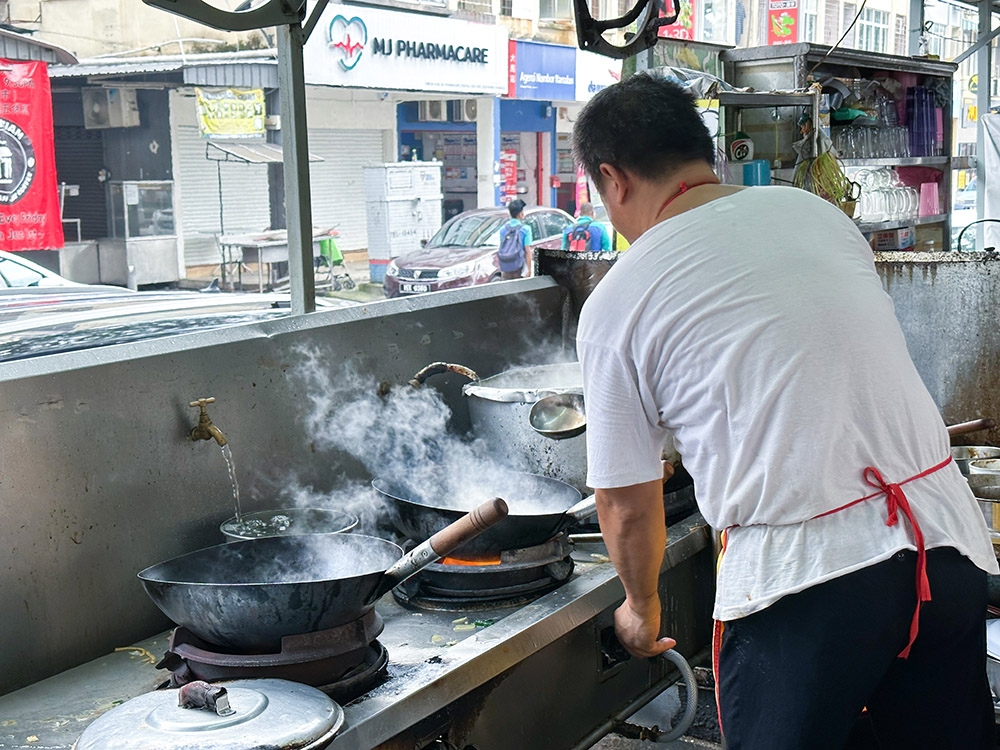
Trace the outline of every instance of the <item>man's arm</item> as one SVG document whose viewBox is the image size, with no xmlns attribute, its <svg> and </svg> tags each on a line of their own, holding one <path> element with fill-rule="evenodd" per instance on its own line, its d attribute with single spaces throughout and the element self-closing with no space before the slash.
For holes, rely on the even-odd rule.
<svg viewBox="0 0 1000 750">
<path fill-rule="evenodd" d="M 629 652 L 638 657 L 654 656 L 673 647 L 676 642 L 669 638 L 659 639 L 660 619 L 660 602 L 657 590 L 657 583 L 666 543 L 666 533 L 663 503 L 663 479 L 624 487 L 595 490 L 600 527 L 612 561 L 627 593 L 625 603 L 615 612 L 615 627 L 618 638 Z"/>
</svg>

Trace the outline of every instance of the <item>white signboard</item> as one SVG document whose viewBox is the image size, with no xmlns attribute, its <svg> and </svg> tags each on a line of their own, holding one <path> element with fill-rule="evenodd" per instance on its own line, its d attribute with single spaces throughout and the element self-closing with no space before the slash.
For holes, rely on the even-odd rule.
<svg viewBox="0 0 1000 750">
<path fill-rule="evenodd" d="M 366 88 L 473 94 L 501 94 L 507 91 L 507 31 L 503 25 L 484 24 L 366 7 L 329 4 L 304 49 L 305 81 L 311 84 Z"/>
<path fill-rule="evenodd" d="M 577 50 L 576 55 L 576 100 L 583 102 L 588 101 L 600 90 L 619 81 L 621 77 L 622 61 L 587 51 Z"/>
</svg>

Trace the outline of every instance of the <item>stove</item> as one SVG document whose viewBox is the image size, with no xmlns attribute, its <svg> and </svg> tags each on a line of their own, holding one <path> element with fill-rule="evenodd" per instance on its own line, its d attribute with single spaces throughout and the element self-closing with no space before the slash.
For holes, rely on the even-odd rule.
<svg viewBox="0 0 1000 750">
<path fill-rule="evenodd" d="M 613 613 L 625 594 L 602 545 L 576 545 L 571 573 L 563 583 L 523 605 L 481 609 L 461 617 L 450 611 L 412 609 L 388 594 L 376 603 L 377 619 L 356 626 L 382 648 L 388 652 L 384 672 L 373 686 L 357 686 L 338 699 L 346 716 L 342 727 L 326 750 L 430 750 L 437 747 L 470 750 L 585 750 L 622 720 L 677 679 L 677 673 L 663 660 L 624 659 L 609 652 L 603 639 L 613 626 Z M 49 750 L 70 750 L 88 724 L 118 704 L 156 689 L 168 675 L 155 666 L 169 650 L 195 670 L 216 668 L 184 634 L 175 630 L 152 637 L 0 698 L 0 750 L 24 749 L 26 743 Z M 693 514 L 669 528 L 659 586 L 664 605 L 665 629 L 678 640 L 678 650 L 693 662 L 707 662 L 710 646 L 714 575 L 713 534 L 699 514 Z M 314 640 L 333 640 L 345 654 L 355 651 L 337 636 L 312 635 Z M 381 652 L 363 657 L 360 667 L 381 661 Z M 282 657 L 256 655 L 256 659 L 282 661 Z M 300 644 L 306 653 L 323 644 Z M 339 676 L 350 681 L 357 666 Z"/>
<path fill-rule="evenodd" d="M 491 609 L 523 606 L 557 587 L 569 579 L 574 569 L 571 544 L 565 532 L 542 544 L 522 549 L 507 550 L 486 558 L 466 559 L 448 557 L 429 565 L 393 590 L 393 597 L 402 605 L 413 609 L 461 612 L 473 612 Z"/>
<path fill-rule="evenodd" d="M 196 680 L 213 681 L 253 678 L 285 679 L 319 688 L 337 702 L 349 701 L 377 685 L 387 674 L 388 651 L 376 638 L 384 629 L 384 620 L 373 608 L 360 619 L 332 629 L 283 638 L 278 653 L 246 654 L 226 650 L 204 641 L 183 627 L 177 627 L 170 634 L 166 654 L 156 666 L 169 671 L 170 677 L 161 687 L 177 687 Z"/>
</svg>

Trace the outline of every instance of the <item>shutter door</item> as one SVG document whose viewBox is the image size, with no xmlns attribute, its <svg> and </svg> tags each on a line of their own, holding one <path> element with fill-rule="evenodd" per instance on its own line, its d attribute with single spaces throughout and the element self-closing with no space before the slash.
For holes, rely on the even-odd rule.
<svg viewBox="0 0 1000 750">
<path fill-rule="evenodd" d="M 221 168 L 223 219 L 225 233 L 260 231 L 268 228 L 270 216 L 267 169 L 266 164 L 247 164 L 235 162 L 217 163 L 206 158 L 206 142 L 201 136 L 197 126 L 178 126 L 174 147 L 178 158 L 185 265 L 218 265 L 219 255 L 214 236 L 220 231 L 220 200 L 217 168 Z"/>
<path fill-rule="evenodd" d="M 76 218 L 81 220 L 81 236 L 85 239 L 93 239 L 107 236 L 106 186 L 98 180 L 98 173 L 104 163 L 102 134 L 100 130 L 88 130 L 82 127 L 58 126 L 54 128 L 54 136 L 57 176 L 57 181 L 79 186 L 79 196 L 66 196 L 63 214 L 65 218 Z M 65 224 L 66 242 L 76 242 L 75 225 Z"/>
<path fill-rule="evenodd" d="M 382 131 L 376 131 L 318 129 L 309 131 L 308 151 L 325 161 L 310 163 L 310 183 L 312 194 L 313 224 L 319 228 L 337 227 L 339 234 L 337 245 L 342 250 L 360 250 L 368 247 L 365 191 L 363 167 L 383 164 Z"/>
</svg>

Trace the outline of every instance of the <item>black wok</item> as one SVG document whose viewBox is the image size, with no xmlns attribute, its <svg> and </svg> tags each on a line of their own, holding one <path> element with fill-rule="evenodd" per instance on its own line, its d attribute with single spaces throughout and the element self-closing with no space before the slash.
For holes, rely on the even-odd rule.
<svg viewBox="0 0 1000 750">
<path fill-rule="evenodd" d="M 404 555 L 399 546 L 380 538 L 351 534 L 337 534 L 270 537 L 226 543 L 192 552 L 147 568 L 138 574 L 148 595 L 167 617 L 206 641 L 242 653 L 274 653 L 280 650 L 282 637 L 330 629 L 361 618 L 386 591 L 504 517 L 507 506 L 498 498 L 483 505 Z"/>
<path fill-rule="evenodd" d="M 596 513 L 593 497 L 581 502 L 581 493 L 569 484 L 544 476 L 517 472 L 499 471 L 467 483 L 467 487 L 459 487 L 455 479 L 442 476 L 436 481 L 426 481 L 424 485 L 435 489 L 416 489 L 407 481 L 381 477 L 373 479 L 372 486 L 392 504 L 392 523 L 400 533 L 411 539 L 426 538 L 463 515 L 488 496 L 503 496 L 509 508 L 507 518 L 453 551 L 455 557 L 478 557 L 496 554 L 505 550 L 518 549 L 543 543 L 559 532 Z"/>
</svg>

